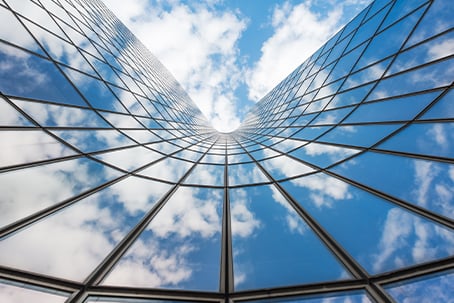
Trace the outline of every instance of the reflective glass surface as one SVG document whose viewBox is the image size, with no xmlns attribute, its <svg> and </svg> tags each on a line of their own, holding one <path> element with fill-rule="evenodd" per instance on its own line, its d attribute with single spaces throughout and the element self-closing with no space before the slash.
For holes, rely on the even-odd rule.
<svg viewBox="0 0 454 303">
<path fill-rule="evenodd" d="M 241 290 L 304 283 L 317 282 L 336 279 L 348 279 L 349 275 L 317 238 L 307 225 L 280 193 L 274 188 L 270 186 L 259 186 L 230 190 L 232 230 L 232 242 L 235 289 Z M 326 265 L 322 267 L 317 266 L 318 261 Z"/>
<path fill-rule="evenodd" d="M 15 283 L 11 283 L 5 280 L 0 280 L 0 298 L 1 302 L 8 303 L 36 302 L 39 303 L 63 303 L 67 298 L 67 294 L 61 293 L 54 293 L 45 289 L 34 287 L 30 285 Z"/>
<path fill-rule="evenodd" d="M 453 104 L 454 7 L 449 0 L 375 0 L 251 108 L 238 128 L 230 133 L 218 133 L 171 74 L 99 0 L 0 0 L 0 229 L 0 302 L 9 302 L 303 302 L 449 302 L 453 296 L 454 238 L 454 108 Z"/>
<path fill-rule="evenodd" d="M 216 291 L 219 287 L 219 273 L 222 206 L 222 190 L 187 188 L 180 189 L 175 193 L 147 227 L 131 248 L 122 258 L 104 282 L 108 285 L 122 285 L 133 286 L 207 290 Z"/>
<path fill-rule="evenodd" d="M 386 288 L 397 302 L 415 301 L 424 302 L 431 302 L 435 301 L 444 302 L 449 302 L 453 301 L 454 290 L 453 290 L 452 286 L 454 282 L 454 274 L 451 270 L 447 272 L 443 272 L 439 275 L 430 276 L 395 284 L 387 285 Z"/>
</svg>

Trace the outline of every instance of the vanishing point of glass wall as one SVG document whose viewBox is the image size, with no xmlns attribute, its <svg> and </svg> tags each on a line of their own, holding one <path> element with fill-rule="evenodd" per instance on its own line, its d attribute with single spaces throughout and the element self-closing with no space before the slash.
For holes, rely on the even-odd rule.
<svg viewBox="0 0 454 303">
<path fill-rule="evenodd" d="M 454 7 L 450 0 L 377 0 L 371 4 L 262 99 L 236 131 L 225 135 L 214 130 L 178 83 L 99 0 L 0 0 L 0 302 L 258 302 L 454 302 L 454 95 L 452 90 L 454 70 Z"/>
</svg>

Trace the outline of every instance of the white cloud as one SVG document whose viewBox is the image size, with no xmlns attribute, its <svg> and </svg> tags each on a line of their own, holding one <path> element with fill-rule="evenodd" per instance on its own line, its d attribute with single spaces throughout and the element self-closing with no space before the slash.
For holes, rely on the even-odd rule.
<svg viewBox="0 0 454 303">
<path fill-rule="evenodd" d="M 191 6 L 175 1 L 165 4 L 161 1 L 151 2 L 143 0 L 129 1 L 126 9 L 123 3 L 112 0 L 105 0 L 106 4 L 138 37 L 177 79 L 190 96 L 216 128 L 223 131 L 228 131 L 236 128 L 240 123 L 235 106 L 236 98 L 233 92 L 238 85 L 241 77 L 241 70 L 237 60 L 239 53 L 236 44 L 246 26 L 246 21 L 241 19 L 235 11 L 216 11 L 214 1 L 205 1 Z"/>
<path fill-rule="evenodd" d="M 20 170 L 13 171 L 5 174 L 0 174 L 0 192 L 2 192 L 0 207 L 0 211 L 2 215 L 0 219 L 0 225 L 5 225 L 72 196 L 82 191 L 99 182 L 98 178 L 89 178 L 89 162 L 77 160 L 72 160 Z"/>
<path fill-rule="evenodd" d="M 430 45 L 429 49 L 428 50 L 428 56 L 429 60 L 434 60 L 447 56 L 451 55 L 454 51 L 454 39 L 448 39 L 434 45 Z"/>
<path fill-rule="evenodd" d="M 211 259 L 204 254 L 203 260 L 197 253 L 204 244 L 220 240 L 221 228 L 221 218 L 220 213 L 222 205 L 222 190 L 214 191 L 215 190 L 206 191 L 206 195 L 197 189 L 185 187 L 178 190 L 158 213 L 146 229 L 106 279 L 105 284 L 152 287 L 168 285 L 174 286 L 191 279 L 196 271 L 204 271 L 213 267 Z M 134 202 L 133 198 L 128 202 Z"/>
<path fill-rule="evenodd" d="M 252 69 L 250 69 L 246 80 L 249 87 L 249 98 L 253 100 L 258 100 L 263 96 L 302 62 L 312 54 L 350 18 L 368 1 L 352 1 L 336 3 L 325 1 L 306 1 L 292 7 L 288 1 L 283 4 L 275 7 L 272 18 L 271 24 L 274 30 L 274 34 L 263 44 L 261 50 L 262 56 Z M 316 7 L 321 7 L 322 12 L 316 12 Z M 332 9 L 323 9 L 328 6 Z"/>
<path fill-rule="evenodd" d="M 381 238 L 378 247 L 378 252 L 374 257 L 372 262 L 374 271 L 381 271 L 410 265 L 416 263 L 421 263 L 448 255 L 453 253 L 454 247 L 454 237 L 451 231 L 435 224 L 431 222 L 412 215 L 398 208 L 393 208 L 388 211 Z"/>
<path fill-rule="evenodd" d="M 125 285 L 139 287 L 159 287 L 163 285 L 175 285 L 189 279 L 192 274 L 192 270 L 187 261 L 188 250 L 184 246 L 170 251 L 160 246 L 159 242 L 152 239 L 138 239 L 127 255 L 114 269 L 104 282 L 106 285 Z"/>
<path fill-rule="evenodd" d="M 61 303 L 65 302 L 66 298 L 62 296 L 56 294 L 48 293 L 47 290 L 42 291 L 42 292 L 35 288 L 31 289 L 29 285 L 30 289 L 23 287 L 13 285 L 5 284 L 0 284 L 0 302 L 7 303 L 27 302 L 44 303 Z"/>
<path fill-rule="evenodd" d="M 318 207 L 331 207 L 335 200 L 344 200 L 352 198 L 352 195 L 349 191 L 349 185 L 346 183 L 332 177 L 322 174 L 315 174 L 305 177 L 291 180 L 291 182 L 297 186 L 306 188 L 310 190 L 310 198 L 313 203 Z"/>
<path fill-rule="evenodd" d="M 0 133 L 0 148 L 2 152 L 2 156 L 0 159 L 0 166 L 12 165 L 66 156 L 73 154 L 74 152 L 62 144 L 52 137 L 41 131 L 4 131 Z"/>
<path fill-rule="evenodd" d="M 248 22 L 238 11 L 226 10 L 217 10 L 218 1 L 202 1 L 196 4 L 185 4 L 175 0 L 170 2 L 139 0 L 129 1 L 127 7 L 118 1 L 106 0 L 105 3 L 175 76 L 194 101 L 218 130 L 227 131 L 235 129 L 240 123 L 238 115 L 241 109 L 237 108 L 237 97 L 235 91 L 240 83 L 245 82 L 249 90 L 249 98 L 256 101 L 260 98 L 317 49 L 347 21 L 369 2 L 365 0 L 341 1 L 309 1 L 293 6 L 287 2 L 274 8 L 270 24 L 274 33 L 262 45 L 262 55 L 258 62 L 250 63 L 250 67 L 242 66 L 245 58 L 239 56 L 238 42 Z"/>
<path fill-rule="evenodd" d="M 304 222 L 289 203 L 280 193 L 275 186 L 271 186 L 272 194 L 273 199 L 281 205 L 286 209 L 287 213 L 285 217 L 286 222 L 289 229 L 292 233 L 298 233 L 302 235 L 303 235 L 307 228 L 306 224 Z"/>
<path fill-rule="evenodd" d="M 416 161 L 414 162 L 415 174 L 415 183 L 417 186 L 414 193 L 416 195 L 417 201 L 419 205 L 426 206 L 427 202 L 428 194 L 430 190 L 433 179 L 437 176 L 438 172 L 436 168 L 431 162 Z"/>
<path fill-rule="evenodd" d="M 171 201 L 167 203 L 165 207 L 160 211 L 158 216 L 152 221 L 148 228 L 152 230 L 157 237 L 165 239 L 171 234 L 175 234 L 182 238 L 197 234 L 204 238 L 209 238 L 220 232 L 221 226 L 221 221 L 220 216 L 217 211 L 221 204 L 222 198 L 219 191 L 213 190 L 208 196 L 203 199 L 197 197 L 198 192 L 196 188 L 182 187 L 172 196 Z"/>
<path fill-rule="evenodd" d="M 261 223 L 254 215 L 254 213 L 249 210 L 248 205 L 251 201 L 248 201 L 246 191 L 242 189 L 237 189 L 239 190 L 231 191 L 232 195 L 231 200 L 232 200 L 231 209 L 231 222 L 232 236 L 236 236 L 245 238 L 253 235 L 256 230 L 261 227 Z"/>
</svg>

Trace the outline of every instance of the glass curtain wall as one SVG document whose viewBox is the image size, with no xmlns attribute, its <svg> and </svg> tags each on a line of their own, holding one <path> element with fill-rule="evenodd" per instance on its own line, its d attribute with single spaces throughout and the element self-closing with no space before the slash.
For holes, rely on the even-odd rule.
<svg viewBox="0 0 454 303">
<path fill-rule="evenodd" d="M 454 7 L 449 0 L 376 0 L 282 81 L 251 110 L 237 131 L 222 134 L 213 129 L 191 99 L 165 68 L 99 0 L 0 0 L 0 302 L 11 302 L 297 302 L 452 302 L 454 279 L 454 111 L 453 101 L 454 41 Z"/>
</svg>

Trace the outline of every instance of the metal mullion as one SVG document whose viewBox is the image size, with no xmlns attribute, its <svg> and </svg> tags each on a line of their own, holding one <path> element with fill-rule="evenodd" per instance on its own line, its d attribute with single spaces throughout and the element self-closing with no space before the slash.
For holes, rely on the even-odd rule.
<svg viewBox="0 0 454 303">
<path fill-rule="evenodd" d="M 22 169 L 39 166 L 49 164 L 56 163 L 68 160 L 71 160 L 79 158 L 83 158 L 85 156 L 82 154 L 77 154 L 73 155 L 61 157 L 60 157 L 43 160 L 41 160 L 30 162 L 20 164 L 16 164 L 0 168 L 0 173 L 3 173 Z M 25 130 L 23 131 L 27 131 L 29 130 Z"/>
<path fill-rule="evenodd" d="M 378 284 L 382 285 L 404 281 L 442 272 L 454 269 L 454 256 L 451 257 L 422 264 L 413 266 L 407 268 L 384 273 L 375 276 L 370 279 Z"/>
<path fill-rule="evenodd" d="M 110 286 L 91 286 L 86 289 L 86 296 L 98 296 L 108 298 L 110 297 L 119 298 L 150 299 L 161 300 L 178 300 L 204 302 L 223 302 L 223 294 L 216 292 L 210 292 L 172 289 L 171 290 L 152 288 L 137 288 Z"/>
<path fill-rule="evenodd" d="M 3 266 L 0 266 L 0 278 L 7 280 L 34 286 L 41 287 L 52 290 L 58 291 L 65 292 L 69 294 L 83 287 L 83 284 L 78 282 L 62 279 L 40 274 L 24 271 Z"/>
<path fill-rule="evenodd" d="M 342 281 L 337 281 L 302 285 L 262 289 L 236 292 L 230 295 L 235 302 L 242 302 L 246 301 L 279 298 L 286 298 L 298 296 L 318 295 L 332 293 L 360 290 L 364 290 L 367 284 L 365 280 L 340 280 Z"/>
<path fill-rule="evenodd" d="M 370 151 L 382 154 L 387 154 L 404 157 L 425 160 L 440 162 L 452 164 L 454 164 L 454 159 L 452 158 L 435 156 L 431 155 L 422 154 L 418 154 L 407 152 L 392 150 L 388 150 L 372 148 L 371 147 Z"/>
<path fill-rule="evenodd" d="M 391 303 L 395 303 L 395 300 L 379 285 L 373 283 L 369 283 L 369 284 L 365 286 L 365 288 L 367 292 L 368 297 L 371 297 L 375 302 L 380 303 L 384 303 L 388 302 Z"/>
<path fill-rule="evenodd" d="M 171 189 L 153 206 L 135 226 L 115 247 L 91 273 L 84 281 L 84 288 L 75 293 L 64 302 L 69 303 L 82 303 L 86 295 L 86 289 L 93 285 L 99 284 L 112 269 L 118 261 L 141 234 L 153 219 L 166 204 L 168 200 L 169 200 L 200 161 L 208 152 L 208 150 L 197 160 Z"/>
<path fill-rule="evenodd" d="M 227 139 L 224 137 L 225 143 L 224 147 L 225 149 L 224 177 L 224 191 L 223 210 L 222 227 L 223 225 L 222 234 L 222 244 L 221 267 L 220 288 L 220 292 L 225 295 L 225 302 L 227 303 L 229 299 L 229 295 L 233 290 L 234 283 L 233 279 L 233 264 L 232 241 L 231 227 L 230 206 L 229 186 L 228 173 L 228 169 L 229 165 L 228 160 Z"/>
</svg>

